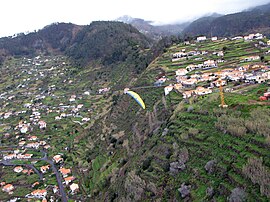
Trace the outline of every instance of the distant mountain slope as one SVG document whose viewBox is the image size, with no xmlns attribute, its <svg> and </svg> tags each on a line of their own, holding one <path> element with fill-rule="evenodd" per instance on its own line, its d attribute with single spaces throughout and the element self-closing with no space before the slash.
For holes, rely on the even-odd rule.
<svg viewBox="0 0 270 202">
<path fill-rule="evenodd" d="M 141 32 L 146 35 L 154 39 L 160 39 L 161 37 L 173 35 L 179 35 L 183 30 L 183 29 L 189 25 L 189 22 L 178 24 L 155 25 L 152 25 L 153 22 L 144 20 L 139 18 L 133 18 L 129 16 L 122 16 L 115 20 L 122 22 L 129 24 L 130 24 L 136 28 Z"/>
<path fill-rule="evenodd" d="M 211 28 L 211 23 L 217 18 L 221 16 L 217 15 L 210 15 L 212 16 L 203 17 L 198 19 L 194 21 L 187 27 L 183 30 L 183 32 L 189 34 L 193 35 L 197 35 L 201 33 L 208 33 Z"/>
<path fill-rule="evenodd" d="M 45 27 L 37 32 L 33 32 L 28 34 L 20 34 L 15 37 L 5 37 L 0 39 L 0 50 L 5 50 L 6 55 L 31 55 L 35 54 L 39 52 L 62 51 L 68 46 L 69 46 L 76 33 L 81 30 L 83 26 L 80 26 L 69 23 L 55 23 Z"/>
<path fill-rule="evenodd" d="M 209 36 L 213 35 L 222 36 L 232 36 L 241 34 L 245 34 L 251 32 L 257 32 L 255 31 L 261 32 L 265 34 L 270 34 L 270 4 L 267 5 L 256 7 L 251 10 L 223 16 L 215 18 L 202 18 L 197 20 L 192 23 L 186 28 L 184 29 L 183 33 L 187 35 L 205 35 Z"/>
<path fill-rule="evenodd" d="M 37 32 L 26 34 L 19 34 L 15 37 L 8 37 L 0 38 L 0 63 L 8 56 L 32 56 L 40 54 L 44 54 L 59 53 L 68 55 L 76 63 L 80 65 L 85 65 L 93 60 L 101 61 L 102 63 L 106 65 L 118 62 L 122 62 L 128 59 L 133 62 L 141 59 L 139 55 L 141 54 L 143 49 L 149 48 L 152 44 L 152 40 L 148 38 L 130 25 L 120 22 L 94 22 L 86 26 L 80 26 L 69 23 L 55 23 L 45 27 Z"/>
<path fill-rule="evenodd" d="M 85 64 L 91 60 L 101 60 L 105 64 L 110 64 L 121 61 L 124 61 L 135 54 L 141 51 L 142 49 L 149 48 L 151 44 L 151 40 L 147 38 L 136 29 L 130 25 L 124 23 L 118 22 L 103 22 L 94 22 L 89 25 L 84 27 L 76 36 L 71 46 L 67 48 L 66 53 L 71 57 L 81 62 L 81 64 Z"/>
</svg>

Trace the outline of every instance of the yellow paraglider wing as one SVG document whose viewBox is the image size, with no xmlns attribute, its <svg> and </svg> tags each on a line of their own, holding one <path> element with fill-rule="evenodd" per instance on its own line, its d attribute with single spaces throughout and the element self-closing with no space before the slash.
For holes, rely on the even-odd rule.
<svg viewBox="0 0 270 202">
<path fill-rule="evenodd" d="M 145 109 L 145 105 L 143 101 L 140 96 L 136 93 L 132 91 L 128 90 L 130 91 L 125 92 L 128 94 L 133 97 L 140 106 L 144 109 Z"/>
</svg>

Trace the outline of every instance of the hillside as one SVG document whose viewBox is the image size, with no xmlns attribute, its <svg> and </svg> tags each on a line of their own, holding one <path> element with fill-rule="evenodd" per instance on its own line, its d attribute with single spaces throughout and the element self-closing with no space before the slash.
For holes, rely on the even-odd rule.
<svg viewBox="0 0 270 202">
<path fill-rule="evenodd" d="M 267 201 L 270 197 L 269 125 L 270 101 L 258 99 L 269 89 L 270 71 L 270 47 L 265 39 L 239 40 L 221 39 L 214 42 L 209 39 L 201 42 L 191 40 L 187 43 L 166 38 L 155 44 L 130 25 L 118 22 L 95 22 L 87 26 L 76 28 L 71 25 L 58 39 L 67 38 L 54 47 L 47 45 L 45 50 L 35 49 L 37 56 L 15 54 L 5 58 L 0 69 L 1 78 L 0 87 L 0 164 L 1 184 L 0 199 L 6 201 L 19 197 L 26 201 L 28 196 L 36 198 L 34 190 L 46 191 L 44 198 L 56 201 L 203 201 Z M 125 86 L 138 93 L 146 104 L 146 110 L 142 109 L 132 97 L 122 92 Z M 220 108 L 220 87 L 222 83 L 227 108 Z M 171 90 L 168 94 L 164 94 L 165 89 Z M 53 40 L 48 37 L 46 44 Z M 11 184 L 14 189 L 7 189 Z M 59 33 L 57 26 L 53 29 Z"/>
<path fill-rule="evenodd" d="M 268 35 L 270 34 L 269 27 L 269 21 L 270 15 L 269 4 L 258 7 L 256 7 L 250 10 L 232 14 L 227 15 L 215 18 L 204 18 L 196 20 L 183 30 L 183 33 L 187 35 L 194 35 L 221 36 L 232 36 L 245 34 L 251 32 L 260 32 Z"/>
</svg>

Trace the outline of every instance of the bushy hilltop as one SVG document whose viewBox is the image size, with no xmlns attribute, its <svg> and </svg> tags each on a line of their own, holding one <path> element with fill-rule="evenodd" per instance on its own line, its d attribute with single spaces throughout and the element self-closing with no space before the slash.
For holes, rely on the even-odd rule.
<svg viewBox="0 0 270 202">
<path fill-rule="evenodd" d="M 62 200 L 59 190 L 55 192 L 53 188 L 63 181 L 63 190 L 71 201 L 148 201 L 152 200 L 177 201 L 266 201 L 270 198 L 269 189 L 269 133 L 270 129 L 269 110 L 269 100 L 262 101 L 258 98 L 267 92 L 269 79 L 262 80 L 260 76 L 269 71 L 269 46 L 266 38 L 244 40 L 243 38 L 230 39 L 218 38 L 213 41 L 209 39 L 199 41 L 193 40 L 182 42 L 178 40 L 165 40 L 148 48 L 150 42 L 131 27 L 122 23 L 96 22 L 84 31 L 71 36 L 81 38 L 69 48 L 71 52 L 78 50 L 82 55 L 87 46 L 91 50 L 92 38 L 99 40 L 104 39 L 106 43 L 98 42 L 97 50 L 112 54 L 108 56 L 102 53 L 96 56 L 86 51 L 86 58 L 92 57 L 90 62 L 76 55 L 80 60 L 76 63 L 59 53 L 41 54 L 36 57 L 8 57 L 0 68 L 2 79 L 0 84 L 1 120 L 0 130 L 1 140 L 1 181 L 14 185 L 13 194 L 0 190 L 0 198 L 7 200 L 16 197 L 24 198 L 28 194 L 33 195 L 32 190 L 47 190 L 46 199 Z M 58 181 L 55 172 L 52 168 L 40 176 L 42 166 L 47 166 L 51 159 L 57 169 L 70 169 L 69 177 L 74 177 L 69 184 L 60 172 Z M 218 72 L 226 73 L 224 89 L 224 95 L 227 108 L 219 108 L 220 100 L 219 88 L 211 83 L 219 80 Z M 142 109 L 131 97 L 123 93 L 123 87 L 128 87 L 141 95 L 146 105 L 146 110 Z M 135 37 L 122 43 L 118 37 L 110 36 L 115 26 Z M 210 94 L 200 95 L 193 92 L 189 98 L 182 97 L 185 91 L 195 91 L 199 87 L 212 90 Z M 118 44 L 106 51 L 108 40 L 113 44 L 115 40 L 121 44 L 121 49 L 126 51 L 131 58 L 122 57 L 124 53 L 117 52 Z M 243 69 L 244 78 L 237 80 L 227 77 L 237 70 Z M 32 174 L 23 172 L 17 173 L 13 170 L 18 164 L 28 170 L 37 171 Z M 185 70 L 192 64 L 194 68 L 176 78 L 176 70 Z M 16 153 L 15 158 L 3 163 L 3 157 Z M 164 96 L 164 86 L 170 86 L 171 92 Z M 196 78 L 196 82 L 187 86 L 184 81 Z M 26 154 L 33 155 L 28 161 L 20 158 Z M 205 73 L 214 80 L 205 80 L 201 79 Z M 77 184 L 79 188 L 72 192 L 71 183 Z M 98 30 L 103 29 L 106 37 L 102 37 Z M 55 155 L 60 155 L 58 164 L 54 159 Z M 46 127 L 41 127 L 41 121 L 45 121 Z M 217 65 L 211 66 L 209 61 L 213 61 Z M 112 56 L 116 50 L 116 61 Z M 136 71 L 141 64 L 145 67 Z M 171 88 L 175 84 L 179 84 L 177 88 Z M 78 66 L 85 62 L 87 66 Z M 139 58 L 145 60 L 135 61 Z M 38 181 L 39 185 L 33 185 Z"/>
</svg>

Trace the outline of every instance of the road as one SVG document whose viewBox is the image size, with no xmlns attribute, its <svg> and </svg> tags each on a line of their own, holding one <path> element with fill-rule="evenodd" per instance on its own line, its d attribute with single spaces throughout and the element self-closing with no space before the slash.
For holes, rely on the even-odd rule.
<svg viewBox="0 0 270 202">
<path fill-rule="evenodd" d="M 68 201 L 66 193 L 62 182 L 62 178 L 57 168 L 52 160 L 47 157 L 47 153 L 45 151 L 41 150 L 41 151 L 44 155 L 45 156 L 40 159 L 44 161 L 45 161 L 50 164 L 52 169 L 55 174 L 57 181 L 59 189 L 60 194 L 62 199 L 62 202 L 66 202 Z"/>
<path fill-rule="evenodd" d="M 62 181 L 62 177 L 56 166 L 52 160 L 48 158 L 47 152 L 43 151 L 45 150 L 40 150 L 40 151 L 44 156 L 41 158 L 31 158 L 26 160 L 33 161 L 42 160 L 47 162 L 51 167 L 56 177 L 58 185 L 60 196 L 61 194 L 61 201 L 64 202 L 68 202 L 68 200 Z M 38 171 L 33 164 L 15 164 L 10 161 L 12 160 L 1 160 L 0 163 L 0 165 L 11 166 L 22 166 L 31 167 L 39 176 L 40 180 L 43 180 L 43 174 Z M 21 147 L 11 146 L 10 147 L 15 148 L 19 148 Z"/>
</svg>

